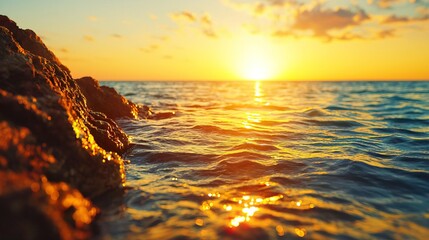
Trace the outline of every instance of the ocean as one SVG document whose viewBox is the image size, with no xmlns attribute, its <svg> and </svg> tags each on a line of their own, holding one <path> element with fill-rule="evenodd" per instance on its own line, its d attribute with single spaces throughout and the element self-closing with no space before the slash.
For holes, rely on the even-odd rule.
<svg viewBox="0 0 429 240">
<path fill-rule="evenodd" d="M 243 81 L 239 82 L 103 82 L 136 103 L 148 105 L 156 112 L 160 112 L 158 119 L 140 120 L 121 119 L 118 124 L 129 134 L 134 146 L 126 155 L 127 186 L 124 192 L 106 194 L 109 203 L 102 204 L 103 212 L 98 221 L 99 238 L 106 239 L 380 239 L 426 239 L 429 235 L 429 82 L 287 82 Z"/>
</svg>

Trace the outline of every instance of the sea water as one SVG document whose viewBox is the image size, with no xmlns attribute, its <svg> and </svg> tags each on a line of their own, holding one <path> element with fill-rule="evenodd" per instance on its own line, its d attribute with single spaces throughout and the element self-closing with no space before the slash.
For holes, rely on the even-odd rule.
<svg viewBox="0 0 429 240">
<path fill-rule="evenodd" d="M 134 145 L 125 157 L 130 162 L 127 166 L 127 189 L 122 193 L 112 195 L 99 220 L 100 238 L 123 239 L 359 239 L 424 239 L 429 237 L 429 82 L 266 82 L 243 81 L 239 82 L 105 82 L 101 84 L 113 87 L 133 102 L 150 106 L 156 112 L 169 112 L 160 119 L 138 120 L 123 119 L 118 122 L 131 138 Z"/>
</svg>

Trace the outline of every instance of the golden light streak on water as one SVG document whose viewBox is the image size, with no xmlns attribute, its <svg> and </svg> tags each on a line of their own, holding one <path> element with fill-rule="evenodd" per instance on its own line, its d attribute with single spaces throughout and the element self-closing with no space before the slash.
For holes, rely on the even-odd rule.
<svg viewBox="0 0 429 240">
<path fill-rule="evenodd" d="M 241 224 L 245 222 L 250 222 L 252 218 L 260 209 L 260 207 L 270 204 L 274 204 L 278 201 L 283 198 L 283 195 L 273 196 L 265 198 L 258 196 L 244 195 L 240 198 L 233 198 L 229 200 L 236 202 L 237 206 L 233 209 L 238 209 L 232 213 L 234 214 L 229 224 L 230 227 L 237 227 Z M 224 208 L 227 211 L 231 211 L 232 207 L 228 206 L 230 207 Z"/>
</svg>

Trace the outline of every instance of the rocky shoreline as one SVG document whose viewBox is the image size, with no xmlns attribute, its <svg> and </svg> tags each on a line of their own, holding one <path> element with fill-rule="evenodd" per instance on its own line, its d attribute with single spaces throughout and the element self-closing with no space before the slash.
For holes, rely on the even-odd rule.
<svg viewBox="0 0 429 240">
<path fill-rule="evenodd" d="M 131 146 L 127 136 L 113 120 L 120 118 L 148 118 L 152 113 L 149 108 L 139 106 L 127 100 L 111 88 L 100 86 L 97 81 L 89 77 L 74 80 L 70 72 L 43 43 L 33 31 L 20 29 L 9 17 L 0 16 L 0 180 L 0 239 L 86 239 L 92 236 L 91 225 L 99 210 L 90 200 L 109 190 L 122 187 L 125 179 L 124 162 L 121 155 Z"/>
</svg>

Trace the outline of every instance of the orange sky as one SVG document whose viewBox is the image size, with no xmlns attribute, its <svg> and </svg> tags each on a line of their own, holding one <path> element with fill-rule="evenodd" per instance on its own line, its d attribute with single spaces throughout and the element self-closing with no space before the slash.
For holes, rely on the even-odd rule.
<svg viewBox="0 0 429 240">
<path fill-rule="evenodd" d="M 129 0 L 123 1 L 105 0 L 52 1 L 48 0 L 32 1 L 1 0 L 0 13 L 8 16 L 17 22 L 20 27 L 33 29 L 70 69 L 75 78 L 90 75 L 100 80 L 302 80 L 418 80 L 429 79 L 429 0 L 382 0 L 326 1 L 298 0 L 294 1 L 276 0 L 193 0 L 175 1 L 169 0 L 157 1 Z"/>
</svg>

